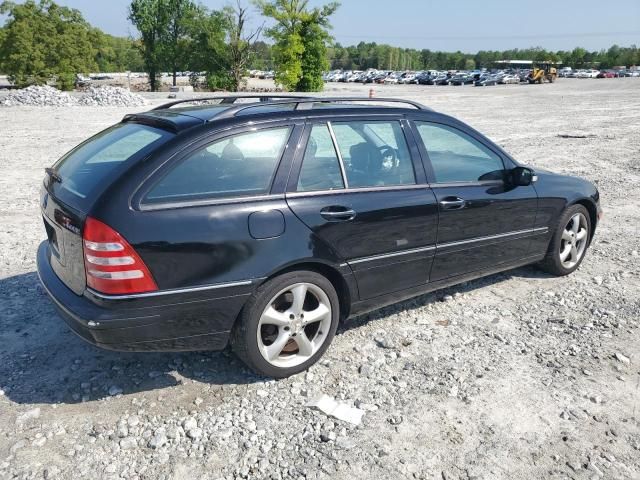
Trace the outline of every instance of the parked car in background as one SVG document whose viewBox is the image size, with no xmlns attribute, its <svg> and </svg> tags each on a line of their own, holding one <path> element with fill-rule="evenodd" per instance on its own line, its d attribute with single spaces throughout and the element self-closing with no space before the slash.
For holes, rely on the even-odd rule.
<svg viewBox="0 0 640 480">
<path fill-rule="evenodd" d="M 452 76 L 449 80 L 449 84 L 451 85 L 458 86 L 462 85 L 471 84 L 475 81 L 472 75 L 465 73 L 456 73 L 458 74 Z"/>
<path fill-rule="evenodd" d="M 434 86 L 435 85 L 441 86 L 448 85 L 451 78 L 451 74 L 447 73 L 446 74 L 442 74 L 435 78 L 433 82 L 434 82 Z"/>
<path fill-rule="evenodd" d="M 490 86 L 497 85 L 498 81 L 498 79 L 497 75 L 493 74 L 482 74 L 474 83 L 475 86 Z"/>
<path fill-rule="evenodd" d="M 501 83 L 506 84 L 518 84 L 520 83 L 520 79 L 517 75 L 513 74 L 507 74 L 501 79 Z"/>
</svg>

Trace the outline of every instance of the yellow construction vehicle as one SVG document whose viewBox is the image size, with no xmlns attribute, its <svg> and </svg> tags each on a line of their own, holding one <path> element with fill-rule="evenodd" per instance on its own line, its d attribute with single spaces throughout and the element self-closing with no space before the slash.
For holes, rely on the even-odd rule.
<svg viewBox="0 0 640 480">
<path fill-rule="evenodd" d="M 530 84 L 538 83 L 542 84 L 545 80 L 550 83 L 553 83 L 557 78 L 557 70 L 554 62 L 543 62 L 533 67 L 527 79 Z"/>
</svg>

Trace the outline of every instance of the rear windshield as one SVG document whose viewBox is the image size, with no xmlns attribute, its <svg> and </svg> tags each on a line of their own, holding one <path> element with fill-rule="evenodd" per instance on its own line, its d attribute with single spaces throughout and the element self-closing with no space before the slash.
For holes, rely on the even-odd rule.
<svg viewBox="0 0 640 480">
<path fill-rule="evenodd" d="M 60 189 L 65 191 L 80 199 L 84 199 L 92 193 L 97 186 L 104 185 L 105 179 L 119 167 L 130 159 L 142 157 L 159 145 L 173 137 L 172 133 L 150 126 L 133 123 L 121 123 L 99 133 L 64 156 L 54 167 L 62 179 Z"/>
</svg>

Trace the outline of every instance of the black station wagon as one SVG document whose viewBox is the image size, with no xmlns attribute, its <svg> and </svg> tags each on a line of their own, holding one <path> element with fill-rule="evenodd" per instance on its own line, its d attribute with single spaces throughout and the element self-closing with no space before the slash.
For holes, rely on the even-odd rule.
<svg viewBox="0 0 640 480">
<path fill-rule="evenodd" d="M 493 142 L 464 123 L 413 102 L 394 99 L 263 97 L 233 97 L 173 102 L 145 113 L 133 114 L 76 147 L 46 171 L 40 204 L 48 240 L 40 245 L 37 261 L 41 281 L 69 326 L 84 339 L 105 349 L 139 351 L 174 350 L 219 350 L 229 345 L 257 373 L 282 378 L 308 368 L 327 350 L 340 320 L 456 283 L 535 262 L 554 275 L 568 275 L 581 264 L 601 213 L 598 190 L 586 180 L 523 167 Z"/>
</svg>

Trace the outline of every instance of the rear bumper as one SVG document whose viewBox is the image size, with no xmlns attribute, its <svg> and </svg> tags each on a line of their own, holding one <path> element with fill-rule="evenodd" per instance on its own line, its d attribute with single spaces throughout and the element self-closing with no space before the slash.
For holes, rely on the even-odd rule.
<svg viewBox="0 0 640 480">
<path fill-rule="evenodd" d="M 124 299 L 93 295 L 88 289 L 83 295 L 76 295 L 60 280 L 51 267 L 49 246 L 46 241 L 39 246 L 37 256 L 37 269 L 40 280 L 62 318 L 73 331 L 89 343 L 105 349 L 123 351 L 172 351 L 221 350 L 227 345 L 230 331 L 238 314 L 255 287 L 253 283 L 212 289 L 161 293 L 157 296 Z"/>
</svg>

